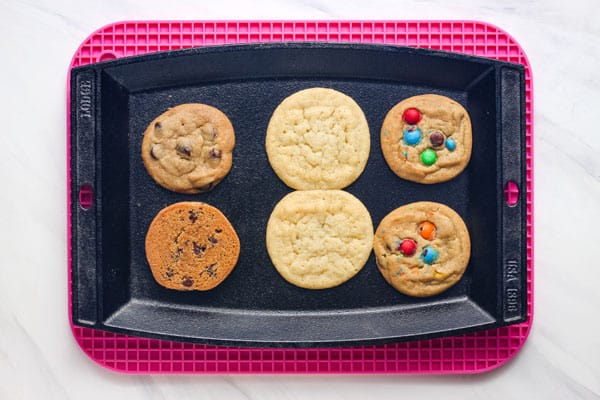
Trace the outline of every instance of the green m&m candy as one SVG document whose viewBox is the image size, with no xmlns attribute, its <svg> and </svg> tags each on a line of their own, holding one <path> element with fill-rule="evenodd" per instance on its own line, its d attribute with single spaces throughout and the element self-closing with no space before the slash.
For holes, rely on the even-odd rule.
<svg viewBox="0 0 600 400">
<path fill-rule="evenodd" d="M 436 162 L 437 158 L 436 152 L 431 149 L 425 149 L 421 154 L 421 160 L 424 164 L 428 166 L 432 165 Z"/>
</svg>

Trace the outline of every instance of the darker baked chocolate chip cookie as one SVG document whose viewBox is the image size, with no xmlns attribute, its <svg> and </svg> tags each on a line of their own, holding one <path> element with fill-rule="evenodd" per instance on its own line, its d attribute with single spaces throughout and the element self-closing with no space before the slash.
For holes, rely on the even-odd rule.
<svg viewBox="0 0 600 400">
<path fill-rule="evenodd" d="M 216 208 L 204 203 L 196 202 L 180 202 L 162 209 L 154 219 L 148 230 L 145 243 L 146 257 L 155 280 L 166 288 L 186 291 L 193 290 L 204 291 L 214 288 L 226 279 L 236 265 L 240 251 L 240 242 L 233 227 L 225 216 Z"/>
</svg>

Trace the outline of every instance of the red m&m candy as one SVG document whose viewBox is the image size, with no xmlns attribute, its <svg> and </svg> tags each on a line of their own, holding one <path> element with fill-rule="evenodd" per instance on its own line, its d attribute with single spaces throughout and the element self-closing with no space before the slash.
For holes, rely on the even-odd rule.
<svg viewBox="0 0 600 400">
<path fill-rule="evenodd" d="M 401 242 L 400 247 L 400 249 L 401 253 L 405 256 L 411 256 L 415 254 L 417 249 L 417 246 L 415 241 L 411 239 L 405 239 Z"/>
<path fill-rule="evenodd" d="M 421 113 L 415 108 L 409 108 L 404 111 L 403 116 L 404 121 L 410 125 L 414 125 L 418 123 L 421 119 Z"/>
</svg>

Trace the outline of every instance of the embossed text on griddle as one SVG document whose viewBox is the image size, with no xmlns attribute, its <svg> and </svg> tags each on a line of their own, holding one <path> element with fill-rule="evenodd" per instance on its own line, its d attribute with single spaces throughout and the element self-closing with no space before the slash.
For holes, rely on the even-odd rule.
<svg viewBox="0 0 600 400">
<path fill-rule="evenodd" d="M 506 289 L 506 311 L 511 312 L 519 312 L 520 310 L 519 293 L 519 289 L 516 288 Z"/>
<path fill-rule="evenodd" d="M 79 83 L 79 100 L 78 104 L 79 112 L 78 114 L 80 118 L 91 118 L 92 102 L 92 80 L 81 80 Z"/>
<path fill-rule="evenodd" d="M 517 260 L 507 260 L 506 264 L 505 273 L 505 280 L 507 283 L 515 281 L 518 281 L 520 278 L 520 268 L 519 264 Z"/>
<path fill-rule="evenodd" d="M 507 259 L 505 265 L 504 271 L 505 291 L 505 318 L 511 318 L 521 313 L 521 304 L 520 279 L 521 270 L 519 262 L 514 259 Z"/>
</svg>

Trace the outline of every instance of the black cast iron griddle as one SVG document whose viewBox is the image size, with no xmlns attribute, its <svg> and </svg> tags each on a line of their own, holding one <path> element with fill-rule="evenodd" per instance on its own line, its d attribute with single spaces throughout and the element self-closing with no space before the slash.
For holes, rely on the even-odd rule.
<svg viewBox="0 0 600 400">
<path fill-rule="evenodd" d="M 504 186 L 511 180 L 523 189 L 525 182 L 524 68 L 520 65 L 443 52 L 377 45 L 306 43 L 283 43 L 211 47 L 146 55 L 75 68 L 71 74 L 72 311 L 72 321 L 77 325 L 138 336 L 202 343 L 250 346 L 347 346 L 429 338 L 493 328 L 526 320 L 526 259 L 525 202 L 521 192 L 517 206 L 509 207 L 503 197 Z M 350 95 L 363 109 L 371 129 L 371 152 L 365 171 L 347 190 L 361 200 L 370 211 L 375 228 L 386 214 L 403 204 L 426 200 L 444 203 L 456 210 L 466 222 L 472 241 L 471 261 L 462 279 L 454 287 L 435 297 L 420 299 L 402 295 L 384 281 L 372 256 L 359 274 L 339 287 L 323 290 L 307 290 L 293 286 L 281 278 L 269 260 L 265 243 L 266 223 L 276 203 L 291 190 L 278 179 L 268 162 L 264 145 L 267 124 L 276 106 L 288 95 L 308 87 L 329 87 Z M 241 240 L 241 258 L 231 275 L 219 287 L 207 292 L 180 292 L 162 288 L 153 279 L 143 251 L 146 231 L 154 216 L 164 207 L 179 201 L 203 201 L 221 209 L 235 227 Z M 207 103 L 222 110 L 235 126 L 236 144 L 232 170 L 222 183 L 206 194 L 187 195 L 171 192 L 157 185 L 145 170 L 139 153 L 144 130 L 151 120 L 171 106 L 190 102 Z M 384 117 L 392 106 L 409 96 L 433 92 L 455 99 L 469 111 L 473 128 L 473 154 L 467 169 L 452 181 L 425 186 L 400 179 L 387 167 L 381 152 L 379 134 Z M 78 202 L 79 189 L 86 184 L 93 186 L 94 203 L 87 211 Z"/>
</svg>

